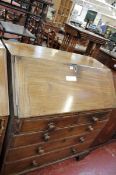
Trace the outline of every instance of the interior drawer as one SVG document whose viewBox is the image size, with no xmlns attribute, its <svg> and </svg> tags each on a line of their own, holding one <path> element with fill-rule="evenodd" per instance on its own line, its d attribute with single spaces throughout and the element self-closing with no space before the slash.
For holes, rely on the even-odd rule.
<svg viewBox="0 0 116 175">
<path fill-rule="evenodd" d="M 6 158 L 6 162 L 19 160 L 22 159 L 33 156 L 38 155 L 46 154 L 46 153 L 54 150 L 59 149 L 73 145 L 86 143 L 87 142 L 90 140 L 95 140 L 95 139 L 99 133 L 100 131 L 101 130 L 97 130 L 89 134 L 85 134 L 87 133 L 80 135 L 82 136 L 76 136 L 64 139 L 58 140 L 57 141 L 44 143 L 31 145 L 22 147 L 14 148 L 9 150 Z"/>
<path fill-rule="evenodd" d="M 10 163 L 7 163 L 5 164 L 3 174 L 6 175 L 16 174 L 16 175 L 20 172 L 24 173 L 25 170 L 25 173 L 31 170 L 32 168 L 33 170 L 35 169 L 46 166 L 47 165 L 52 164 L 57 162 L 68 158 L 73 157 L 79 153 L 83 151 L 84 151 L 89 148 L 92 142 L 93 141 L 89 141 L 89 142 L 78 145 L 78 144 L 67 148 L 58 150 L 54 152 L 54 151 L 47 154 L 33 157 L 25 159 L 19 161 L 15 161 Z"/>
<path fill-rule="evenodd" d="M 82 125 L 78 125 L 67 128 L 59 129 L 55 130 L 51 132 L 44 132 L 34 133 L 36 132 L 24 134 L 14 135 L 11 142 L 11 147 L 15 147 L 24 146 L 32 144 L 44 142 L 48 142 L 58 140 L 64 138 L 66 138 L 77 135 L 79 136 L 86 132 L 87 133 L 94 132 L 94 130 L 98 129 L 103 128 L 107 121 L 107 120 L 105 121 L 101 121 L 96 123 L 92 125 L 87 124 Z"/>
</svg>

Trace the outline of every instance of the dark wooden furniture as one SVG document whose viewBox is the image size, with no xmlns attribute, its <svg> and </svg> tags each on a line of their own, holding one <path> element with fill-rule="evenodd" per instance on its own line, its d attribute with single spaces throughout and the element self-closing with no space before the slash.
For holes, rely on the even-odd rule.
<svg viewBox="0 0 116 175">
<path fill-rule="evenodd" d="M 5 21 L 8 20 L 7 15 L 10 11 L 11 14 L 13 12 L 15 14 L 14 17 L 18 15 L 20 20 L 20 16 L 21 17 L 20 24 L 24 26 L 27 29 L 31 29 L 32 32 L 36 37 L 36 38 L 41 37 L 42 25 L 46 20 L 46 19 L 48 8 L 51 4 L 52 6 L 52 1 L 50 0 L 23 0 L 16 1 L 18 2 L 18 6 L 17 3 L 14 3 L 14 1 L 2 0 L 4 1 L 0 1 L 0 6 L 5 9 L 5 15 L 4 19 Z M 14 19 L 15 18 L 11 19 L 10 17 L 10 21 L 13 21 L 11 22 L 16 23 L 16 18 Z M 33 27 L 32 20 L 35 21 L 35 27 L 34 29 Z M 39 36 L 38 34 L 39 32 Z M 33 31 L 32 29 L 33 28 Z M 36 43 L 37 45 L 37 42 Z"/>
<path fill-rule="evenodd" d="M 95 58 L 102 63 L 111 69 L 113 69 L 115 72 L 116 68 L 116 52 L 110 51 L 104 48 L 101 48 Z"/>
<path fill-rule="evenodd" d="M 12 78 L 12 84 L 9 85 L 13 87 L 13 97 L 14 101 L 10 102 L 14 105 L 9 107 L 11 112 L 8 125 L 11 127 L 7 129 L 5 140 L 7 137 L 7 145 L 3 155 L 1 174 L 6 175 L 17 174 L 23 174 L 48 165 L 73 157 L 81 157 L 89 152 L 95 146 L 92 146 L 96 138 L 102 130 L 107 124 L 110 118 L 110 114 L 115 107 L 116 98 L 113 83 L 112 75 L 110 70 L 97 61 L 89 57 L 64 52 L 52 49 L 22 44 L 7 42 L 3 41 L 7 49 L 7 58 L 12 60 Z"/>
<path fill-rule="evenodd" d="M 35 40 L 35 36 L 23 26 L 19 25 L 13 24 L 10 22 L 8 22 L 0 21 L 1 27 L 2 32 L 3 30 L 3 39 L 5 36 L 5 34 L 13 34 L 18 36 L 19 38 L 19 36 L 22 37 L 26 37 L 28 41 L 30 38 L 31 38 Z"/>
<path fill-rule="evenodd" d="M 72 34 L 76 32 L 80 34 L 80 39 L 83 39 L 89 41 L 88 46 L 87 44 L 87 48 L 85 54 L 86 55 L 91 55 L 92 57 L 96 57 L 97 54 L 99 50 L 102 45 L 106 45 L 105 44 L 107 40 L 107 39 L 104 38 L 98 35 L 84 29 L 80 27 L 76 26 L 76 27 L 70 24 L 66 23 L 65 26 L 66 29 Z M 78 38 L 77 40 L 77 45 L 78 43 Z"/>
<path fill-rule="evenodd" d="M 0 96 L 0 155 L 1 153 L 1 152 L 3 144 L 5 133 L 7 125 L 8 118 L 9 114 L 8 97 L 7 79 L 6 63 L 6 52 L 4 48 L 0 42 L 0 93 L 1 91 Z"/>
</svg>

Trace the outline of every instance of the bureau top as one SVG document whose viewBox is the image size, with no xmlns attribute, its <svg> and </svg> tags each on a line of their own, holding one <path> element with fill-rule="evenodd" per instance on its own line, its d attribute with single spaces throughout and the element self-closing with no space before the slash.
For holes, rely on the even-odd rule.
<svg viewBox="0 0 116 175">
<path fill-rule="evenodd" d="M 106 67 L 95 59 L 91 58 L 92 57 L 84 56 L 79 54 L 71 53 L 59 50 L 49 48 L 38 46 L 31 45 L 22 43 L 13 42 L 4 40 L 4 42 L 5 44 L 12 56 L 30 57 L 32 57 L 36 59 L 42 59 L 55 61 L 60 62 L 72 63 L 82 65 L 87 65 L 91 67 L 102 68 L 106 68 Z"/>
<path fill-rule="evenodd" d="M 114 108 L 116 104 L 116 100 L 112 76 L 110 69 L 95 68 L 87 66 L 75 64 L 64 63 L 60 63 L 42 59 L 35 59 L 27 57 L 19 57 L 15 57 L 14 65 L 15 83 L 14 83 L 16 91 L 15 93 L 16 99 L 16 103 L 17 111 L 16 115 L 21 118 L 25 117 L 38 116 L 42 116 L 50 114 L 59 114 L 63 113 L 76 112 L 96 110 Z"/>
<path fill-rule="evenodd" d="M 115 93 L 111 71 L 102 64 L 96 60 L 89 57 L 84 56 L 76 54 L 69 53 L 62 51 L 42 47 L 38 46 L 34 46 L 25 44 L 13 43 L 6 41 L 5 40 L 5 44 L 9 51 L 13 60 L 12 63 L 13 72 L 12 76 L 13 82 L 14 101 L 15 115 L 21 118 L 40 116 L 51 114 L 59 114 L 63 113 L 87 111 L 114 108 L 116 104 L 116 98 Z"/>
</svg>

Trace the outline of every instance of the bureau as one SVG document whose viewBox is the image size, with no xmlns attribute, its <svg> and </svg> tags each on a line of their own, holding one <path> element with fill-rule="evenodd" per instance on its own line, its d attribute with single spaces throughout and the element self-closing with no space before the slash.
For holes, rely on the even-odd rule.
<svg viewBox="0 0 116 175">
<path fill-rule="evenodd" d="M 13 94 L 9 94 L 9 99 L 12 100 L 10 106 L 10 114 L 5 138 L 7 144 L 5 149 L 2 163 L 1 174 L 6 175 L 24 174 L 42 167 L 73 157 L 79 158 L 84 155 L 85 155 L 94 147 L 93 144 L 98 136 L 107 124 L 110 119 L 110 114 L 115 107 L 116 99 L 112 76 L 111 71 L 100 63 L 92 58 L 50 49 L 34 46 L 13 43 L 5 42 L 7 53 L 7 60 L 10 60 L 8 67 L 12 72 L 11 76 L 8 76 Z"/>
<path fill-rule="evenodd" d="M 5 133 L 7 125 L 8 118 L 9 114 L 8 97 L 7 79 L 6 63 L 6 52 L 4 48 L 0 42 L 0 154 L 1 152 L 1 151 L 3 143 Z"/>
</svg>

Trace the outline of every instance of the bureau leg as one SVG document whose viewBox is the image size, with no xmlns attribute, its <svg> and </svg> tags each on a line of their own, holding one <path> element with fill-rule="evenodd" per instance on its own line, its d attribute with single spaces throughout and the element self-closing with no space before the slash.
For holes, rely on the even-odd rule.
<svg viewBox="0 0 116 175">
<path fill-rule="evenodd" d="M 85 158 L 90 152 L 91 151 L 85 151 L 79 154 L 79 155 L 74 158 L 78 161 L 79 161 Z"/>
</svg>

